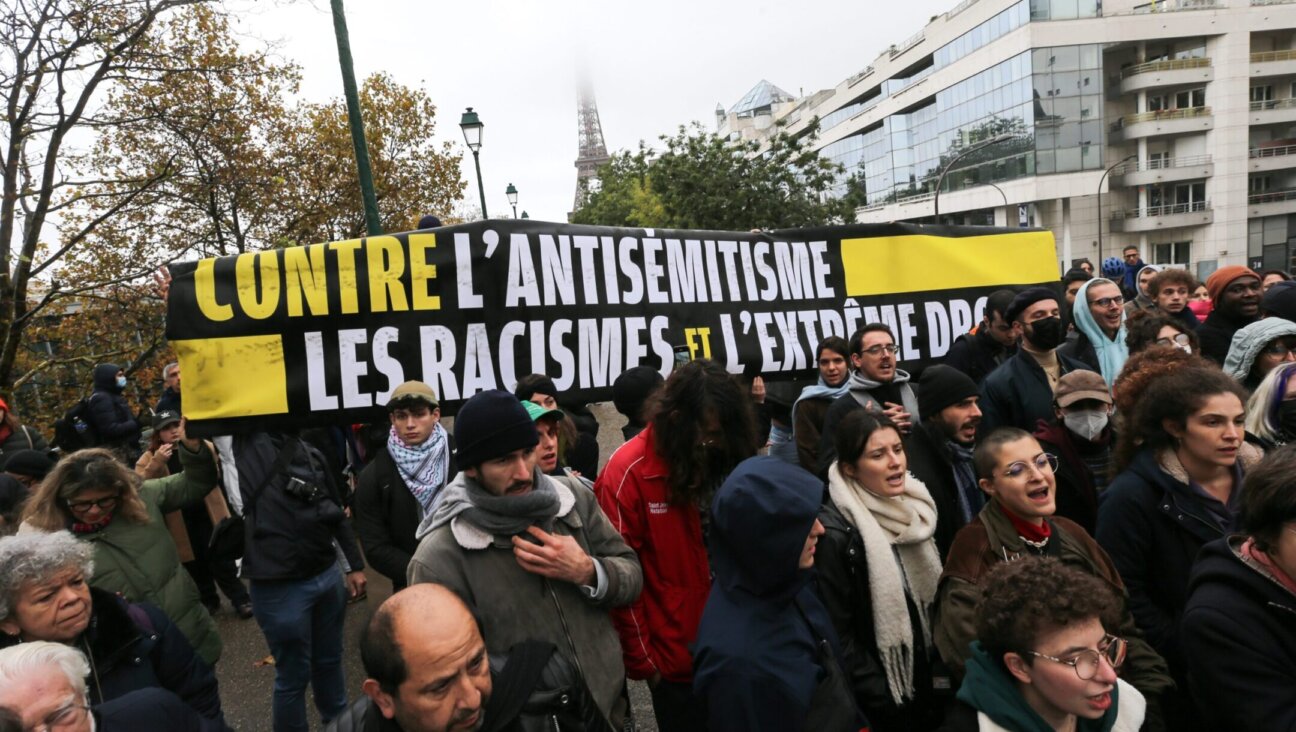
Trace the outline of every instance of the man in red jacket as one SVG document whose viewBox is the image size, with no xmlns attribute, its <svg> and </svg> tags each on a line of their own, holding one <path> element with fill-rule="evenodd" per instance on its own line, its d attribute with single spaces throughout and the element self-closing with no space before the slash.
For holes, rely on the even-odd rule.
<svg viewBox="0 0 1296 732">
<path fill-rule="evenodd" d="M 642 593 L 634 604 L 612 611 L 621 642 L 628 677 L 648 680 L 659 727 L 664 730 L 705 730 L 705 716 L 692 694 L 693 667 L 690 651 L 710 589 L 710 571 L 706 547 L 709 505 L 715 490 L 738 463 L 754 454 L 756 439 L 750 400 L 736 381 L 719 364 L 701 359 L 681 366 L 670 375 L 649 426 L 615 452 L 594 485 L 600 504 L 608 517 L 640 559 L 645 579 Z"/>
</svg>

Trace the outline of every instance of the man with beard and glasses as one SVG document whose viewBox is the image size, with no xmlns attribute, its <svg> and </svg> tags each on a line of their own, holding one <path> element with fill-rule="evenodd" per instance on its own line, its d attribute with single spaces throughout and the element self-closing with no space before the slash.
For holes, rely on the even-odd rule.
<svg viewBox="0 0 1296 732">
<path fill-rule="evenodd" d="M 461 473 L 445 488 L 438 508 L 423 521 L 417 532 L 420 543 L 409 564 L 408 584 L 436 582 L 473 601 L 480 612 L 481 629 L 491 653 L 506 653 L 516 643 L 533 639 L 554 644 L 580 672 L 603 716 L 619 729 L 627 713 L 620 642 L 607 610 L 631 604 L 639 595 L 643 580 L 638 559 L 601 511 L 593 493 L 574 477 L 546 477 L 537 466 L 538 429 L 522 403 L 508 392 L 493 390 L 477 394 L 462 405 L 454 423 Z"/>
<path fill-rule="evenodd" d="M 920 419 L 920 408 L 908 372 L 897 368 L 898 352 L 894 336 L 888 325 L 873 322 L 860 328 L 850 339 L 852 372 L 847 382 L 847 393 L 837 398 L 829 408 L 825 416 L 820 440 L 817 471 L 821 478 L 826 478 L 830 467 L 837 458 L 835 440 L 835 428 L 846 415 L 857 409 L 867 409 L 885 414 L 905 436 L 909 434 L 913 424 Z"/>
<path fill-rule="evenodd" d="M 523 642 L 505 657 L 488 653 L 477 619 L 463 599 L 444 586 L 425 582 L 400 591 L 384 601 L 364 628 L 359 647 L 365 675 L 362 698 L 328 728 L 329 732 L 475 732 L 479 730 L 518 732 L 535 729 L 580 729 L 589 732 L 609 732 L 572 665 L 548 643 Z M 524 668 L 530 661 L 536 666 L 530 673 Z"/>
<path fill-rule="evenodd" d="M 982 384 L 980 406 L 982 412 L 981 433 L 985 435 L 999 427 L 1012 426 L 1025 430 L 1033 430 L 1040 419 L 1051 419 L 1054 392 L 1061 377 L 1075 370 L 1093 370 L 1081 362 L 1056 352 L 1064 339 L 1064 327 L 1061 319 L 1058 296 L 1049 288 L 1035 287 L 1018 294 L 1004 316 L 1014 324 L 1014 331 L 1022 340 L 1019 352 L 991 373 Z"/>
<path fill-rule="evenodd" d="M 964 373 L 945 365 L 935 365 L 925 369 L 918 385 L 919 408 L 925 417 L 904 441 L 904 449 L 908 456 L 908 466 L 913 475 L 926 486 L 936 504 L 937 522 L 934 536 L 938 552 L 942 558 L 946 555 L 958 530 L 976 516 L 986 500 L 979 487 L 973 461 L 975 438 L 982 416 L 978 403 L 980 398 L 977 384 Z"/>
<path fill-rule="evenodd" d="M 1196 332 L 1200 342 L 1202 355 L 1222 366 L 1228 353 L 1234 334 L 1243 327 L 1260 319 L 1260 307 L 1262 288 L 1260 276 L 1250 269 L 1239 264 L 1220 268 L 1208 277 L 1206 285 L 1214 307 Z"/>
<path fill-rule="evenodd" d="M 395 592 L 405 587 L 409 560 L 418 546 L 416 531 L 423 519 L 436 509 L 444 487 L 456 476 L 455 445 L 453 438 L 440 423 L 439 403 L 432 388 L 424 382 L 410 381 L 397 386 L 386 406 L 391 425 L 385 445 L 359 475 L 353 503 L 356 531 L 364 548 L 365 555 L 375 569 L 391 580 Z"/>
<path fill-rule="evenodd" d="M 628 677 L 649 681 L 657 723 L 662 730 L 705 730 L 705 714 L 692 692 L 693 668 L 691 650 L 711 585 L 706 542 L 711 501 L 716 489 L 739 462 L 755 454 L 756 434 L 748 395 L 722 366 L 710 360 L 695 360 L 678 367 L 667 380 L 656 411 L 648 427 L 614 453 L 594 487 L 600 503 L 617 530 L 639 557 L 643 567 L 643 593 L 636 603 L 613 612 Z"/>
</svg>

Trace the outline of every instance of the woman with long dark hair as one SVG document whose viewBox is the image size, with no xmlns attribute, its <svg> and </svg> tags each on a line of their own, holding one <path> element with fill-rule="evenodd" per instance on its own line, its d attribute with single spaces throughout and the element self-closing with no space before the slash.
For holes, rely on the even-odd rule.
<svg viewBox="0 0 1296 732">
<path fill-rule="evenodd" d="M 858 410 L 847 415 L 836 427 L 837 459 L 829 470 L 829 500 L 819 515 L 826 532 L 821 538 L 817 559 L 820 594 L 842 642 L 846 671 L 859 704 L 876 730 L 932 730 L 941 722 L 941 710 L 934 698 L 931 612 L 942 567 L 935 541 L 937 510 L 929 491 L 910 473 L 899 429 L 886 416 Z"/>
</svg>

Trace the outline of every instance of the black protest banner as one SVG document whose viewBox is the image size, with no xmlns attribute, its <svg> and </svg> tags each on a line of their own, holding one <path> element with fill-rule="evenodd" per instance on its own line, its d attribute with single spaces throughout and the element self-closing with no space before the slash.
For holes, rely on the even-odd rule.
<svg viewBox="0 0 1296 732">
<path fill-rule="evenodd" d="M 489 221 L 431 230 L 251 253 L 173 265 L 167 329 L 184 373 L 186 414 L 199 433 L 373 419 L 397 385 L 412 378 L 429 382 L 450 414 L 462 400 L 483 389 L 511 389 L 520 375 L 545 372 L 572 401 L 606 401 L 616 375 L 639 363 L 669 372 L 675 346 L 687 346 L 691 357 L 716 359 L 734 373 L 807 376 L 814 370 L 814 346 L 827 335 L 847 335 L 868 322 L 887 322 L 896 334 L 900 361 L 912 367 L 944 356 L 953 340 L 979 320 L 986 294 L 1001 287 L 1057 281 L 1057 261 L 1051 232 L 1036 230 L 902 225 L 861 225 L 754 233 L 625 229 L 511 221 Z"/>
</svg>

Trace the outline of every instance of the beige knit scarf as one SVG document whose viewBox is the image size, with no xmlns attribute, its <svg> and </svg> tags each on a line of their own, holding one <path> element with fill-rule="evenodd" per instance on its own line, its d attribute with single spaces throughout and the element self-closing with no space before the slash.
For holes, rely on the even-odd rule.
<svg viewBox="0 0 1296 732">
<path fill-rule="evenodd" d="M 832 501 L 861 535 L 868 569 L 873 619 L 878 650 L 892 697 L 897 706 L 914 696 L 913 678 L 915 652 L 926 652 L 931 645 L 930 610 L 935 598 L 942 567 L 934 539 L 937 515 L 935 504 L 927 488 L 911 474 L 907 474 L 903 494 L 893 498 L 879 497 L 843 475 L 835 462 L 829 472 L 829 491 Z M 906 587 L 918 610 L 923 636 L 921 649 L 916 651 L 906 599 Z"/>
</svg>

